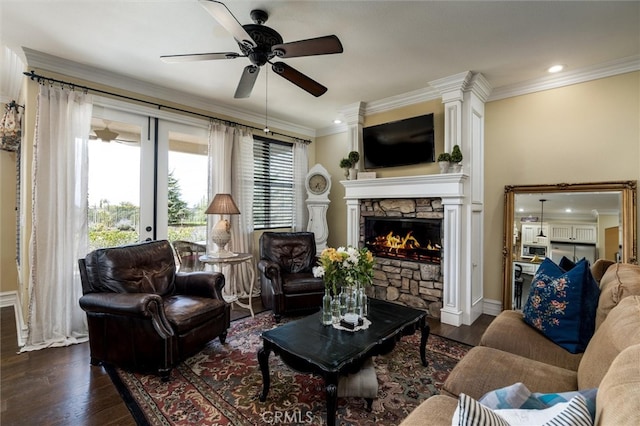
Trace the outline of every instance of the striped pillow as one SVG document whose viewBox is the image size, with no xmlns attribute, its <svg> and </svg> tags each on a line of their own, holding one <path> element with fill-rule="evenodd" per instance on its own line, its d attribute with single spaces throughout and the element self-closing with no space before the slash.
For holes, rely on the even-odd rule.
<svg viewBox="0 0 640 426">
<path fill-rule="evenodd" d="M 528 426 L 532 425 L 553 426 L 593 426 L 593 421 L 587 407 L 586 399 L 581 395 L 576 396 L 566 403 L 559 403 L 547 409 L 537 410 L 510 409 L 492 410 L 484 406 L 477 401 L 465 394 L 460 394 L 458 405 L 452 419 L 452 426 Z"/>
</svg>

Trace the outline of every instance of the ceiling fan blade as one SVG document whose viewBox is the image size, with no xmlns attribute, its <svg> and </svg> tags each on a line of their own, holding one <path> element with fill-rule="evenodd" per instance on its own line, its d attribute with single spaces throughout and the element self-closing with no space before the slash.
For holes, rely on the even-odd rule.
<svg viewBox="0 0 640 426">
<path fill-rule="evenodd" d="M 249 97 L 251 93 L 256 80 L 260 70 L 260 68 L 254 65 L 249 65 L 245 67 L 233 98 L 237 98 L 236 99 Z"/>
<path fill-rule="evenodd" d="M 164 55 L 160 57 L 161 60 L 168 63 L 176 63 L 182 62 L 203 61 L 209 60 L 228 59 L 234 59 L 243 55 L 234 52 L 222 52 L 218 53 L 208 53 L 188 54 L 168 55 Z"/>
<path fill-rule="evenodd" d="M 275 62 L 272 67 L 273 71 L 314 96 L 318 97 L 324 94 L 327 90 L 327 88 L 314 80 L 291 67 L 285 63 L 281 62 Z"/>
<path fill-rule="evenodd" d="M 218 22 L 222 26 L 232 35 L 237 42 L 252 47 L 256 47 L 257 45 L 250 35 L 246 31 L 224 4 L 220 2 L 212 0 L 200 0 L 200 3 Z"/>
<path fill-rule="evenodd" d="M 337 36 L 333 35 L 327 36 L 274 45 L 271 50 L 279 57 L 286 58 L 317 55 L 334 54 L 341 53 L 344 51 L 341 43 Z"/>
</svg>

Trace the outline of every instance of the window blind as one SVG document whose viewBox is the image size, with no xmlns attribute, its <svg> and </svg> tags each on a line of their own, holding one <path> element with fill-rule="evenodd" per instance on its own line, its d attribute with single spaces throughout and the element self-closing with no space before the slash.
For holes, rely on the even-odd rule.
<svg viewBox="0 0 640 426">
<path fill-rule="evenodd" d="M 293 183 L 293 153 L 292 144 L 281 142 L 266 138 L 254 136 L 254 191 L 253 216 L 255 229 L 262 229 L 286 227 L 291 227 L 293 223 L 294 192 Z"/>
</svg>

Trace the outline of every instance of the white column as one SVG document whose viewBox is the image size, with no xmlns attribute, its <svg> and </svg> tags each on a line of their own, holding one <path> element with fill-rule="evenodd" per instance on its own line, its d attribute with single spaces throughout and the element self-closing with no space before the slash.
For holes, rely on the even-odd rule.
<svg viewBox="0 0 640 426">
<path fill-rule="evenodd" d="M 349 151 L 356 151 L 360 153 L 360 158 L 363 159 L 363 151 L 362 147 L 364 115 L 365 104 L 362 102 L 358 102 L 344 107 L 341 111 L 346 123 L 348 131 Z M 354 164 L 354 168 L 359 171 L 359 164 Z"/>
<path fill-rule="evenodd" d="M 346 199 L 347 209 L 347 244 L 355 247 L 359 247 L 360 227 L 360 199 Z"/>
<path fill-rule="evenodd" d="M 441 322 L 454 325 L 471 324 L 482 313 L 483 297 L 483 228 L 484 124 L 484 103 L 492 89 L 482 75 L 467 71 L 428 83 L 440 92 L 445 112 L 445 151 L 450 152 L 454 145 L 459 145 L 463 155 L 463 173 L 470 177 L 464 184 L 463 197 L 459 205 L 454 205 L 449 202 L 445 207 L 445 236 L 450 232 L 450 237 L 444 239 L 449 243 L 445 246 L 443 307 L 441 313 Z"/>
<path fill-rule="evenodd" d="M 463 285 L 464 278 L 462 264 L 462 255 L 464 252 L 464 248 L 461 242 L 463 234 L 462 207 L 462 200 L 458 198 L 454 199 L 443 199 L 444 213 L 444 219 L 443 223 L 444 231 L 444 241 L 445 241 L 442 266 L 443 270 L 444 287 L 443 292 L 443 306 L 441 310 L 441 322 L 449 325 L 460 326 L 463 322 L 463 311 L 461 305 L 461 298 L 463 290 Z"/>
</svg>

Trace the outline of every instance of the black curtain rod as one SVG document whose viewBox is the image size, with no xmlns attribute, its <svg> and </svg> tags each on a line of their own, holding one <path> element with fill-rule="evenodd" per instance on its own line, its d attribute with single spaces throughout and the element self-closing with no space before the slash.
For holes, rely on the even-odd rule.
<svg viewBox="0 0 640 426">
<path fill-rule="evenodd" d="M 39 75 L 33 71 L 27 72 L 22 73 L 40 84 L 47 83 L 52 84 L 57 83 L 63 86 L 69 86 L 72 90 L 77 88 L 88 92 L 90 91 L 111 96 L 155 106 L 159 109 L 166 109 L 174 111 L 219 121 L 232 126 L 241 126 L 252 129 L 263 131 L 263 129 L 257 127 L 236 122 L 182 109 L 128 96 L 93 88 Z M 268 133 L 285 137 L 307 144 L 311 144 L 311 140 L 304 139 L 277 132 L 269 131 Z"/>
</svg>

